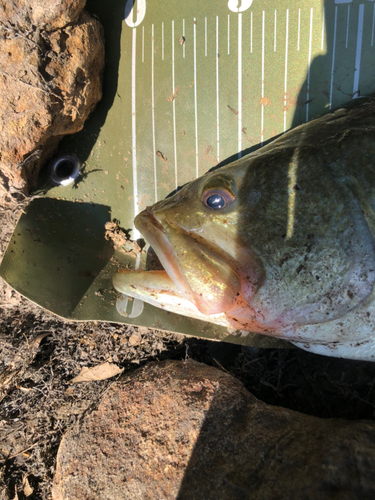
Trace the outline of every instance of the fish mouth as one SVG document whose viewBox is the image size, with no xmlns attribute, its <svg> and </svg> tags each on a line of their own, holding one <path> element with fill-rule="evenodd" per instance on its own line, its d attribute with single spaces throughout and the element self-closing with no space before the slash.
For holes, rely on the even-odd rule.
<svg viewBox="0 0 375 500">
<path fill-rule="evenodd" d="M 202 314 L 210 315 L 225 312 L 233 308 L 241 289 L 241 282 L 236 270 L 226 256 L 219 255 L 203 240 L 176 224 L 164 214 L 158 218 L 150 206 L 135 218 L 135 226 L 144 236 L 156 253 L 164 269 L 183 296 L 197 307 Z"/>
<path fill-rule="evenodd" d="M 174 249 L 169 240 L 162 225 L 155 216 L 151 207 L 147 207 L 144 211 L 137 215 L 134 222 L 137 229 L 142 233 L 157 255 L 164 269 L 175 284 L 184 297 L 195 304 L 194 296 L 190 287 L 178 266 Z"/>
</svg>

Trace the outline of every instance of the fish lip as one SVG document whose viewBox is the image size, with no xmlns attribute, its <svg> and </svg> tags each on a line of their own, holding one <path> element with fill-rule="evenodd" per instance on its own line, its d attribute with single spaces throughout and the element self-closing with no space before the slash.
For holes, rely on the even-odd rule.
<svg viewBox="0 0 375 500">
<path fill-rule="evenodd" d="M 156 217 L 151 207 L 147 207 L 146 209 L 137 215 L 134 222 L 136 227 L 144 236 L 156 253 L 164 269 L 180 291 L 189 301 L 196 305 L 196 302 L 192 290 L 186 281 L 177 264 L 173 247 L 170 242 L 161 223 Z"/>
<path fill-rule="evenodd" d="M 152 207 L 148 206 L 144 211 L 137 215 L 137 216 L 135 220 L 135 224 L 138 230 L 142 232 L 140 228 L 137 225 L 137 219 L 139 219 L 142 224 L 143 217 L 144 219 L 147 214 L 147 216 L 150 220 L 147 222 L 152 222 L 153 225 L 163 232 L 164 232 L 163 226 L 162 225 L 155 216 Z"/>
</svg>

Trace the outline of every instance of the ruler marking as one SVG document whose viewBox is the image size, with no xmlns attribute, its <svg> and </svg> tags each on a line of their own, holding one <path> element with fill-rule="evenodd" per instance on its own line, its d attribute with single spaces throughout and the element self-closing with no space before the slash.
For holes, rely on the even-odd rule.
<svg viewBox="0 0 375 500">
<path fill-rule="evenodd" d="M 136 144 L 136 28 L 133 28 L 132 37 L 132 162 L 133 184 L 133 189 L 134 217 L 138 214 L 139 210 L 138 195 L 138 188 L 137 167 Z M 134 239 L 139 239 L 140 235 L 139 231 L 136 229 L 133 230 Z"/>
<path fill-rule="evenodd" d="M 330 88 L 329 109 L 333 108 L 332 107 L 332 102 L 333 86 L 334 72 L 335 56 L 336 42 L 337 22 L 337 6 L 335 6 L 335 11 L 334 28 L 333 45 L 332 56 L 331 77 Z"/>
<path fill-rule="evenodd" d="M 196 158 L 196 177 L 200 176 L 199 175 L 199 167 L 198 146 L 198 129 L 197 106 L 197 75 L 196 68 L 197 70 L 196 51 L 196 18 L 194 18 L 193 31 L 194 54 L 194 96 L 195 118 L 195 136 Z"/>
<path fill-rule="evenodd" d="M 207 58 L 207 17 L 205 17 L 205 55 Z"/>
<path fill-rule="evenodd" d="M 288 35 L 289 25 L 289 9 L 287 9 L 286 12 L 286 32 L 285 53 L 285 60 L 284 81 L 284 108 L 283 112 L 284 116 L 284 126 L 283 130 L 285 133 L 286 129 L 286 116 L 287 94 L 287 81 L 288 59 L 288 39 L 289 33 Z"/>
<path fill-rule="evenodd" d="M 353 90 L 353 98 L 359 97 L 359 82 L 360 70 L 361 60 L 362 40 L 363 32 L 364 10 L 364 4 L 360 4 L 359 7 L 358 23 L 357 38 L 356 52 L 355 67 L 354 75 Z"/>
<path fill-rule="evenodd" d="M 253 12 L 251 12 L 250 30 L 250 53 L 253 53 Z"/>
<path fill-rule="evenodd" d="M 265 23 L 265 11 L 262 11 L 262 59 L 261 80 L 262 78 L 261 85 L 261 96 L 263 102 L 264 94 L 264 51 Z M 261 145 L 263 145 L 264 137 L 264 104 L 262 101 L 261 108 Z"/>
<path fill-rule="evenodd" d="M 346 48 L 348 48 L 348 40 L 349 30 L 350 14 L 350 3 L 347 8 L 347 21 L 346 38 Z"/>
<path fill-rule="evenodd" d="M 219 121 L 219 19 L 217 15 L 216 17 L 216 94 L 217 128 L 217 161 L 219 164 L 220 158 L 220 144 Z"/>
<path fill-rule="evenodd" d="M 162 22 L 162 60 L 164 60 L 164 22 Z"/>
<path fill-rule="evenodd" d="M 173 123 L 174 149 L 175 171 L 175 186 L 177 190 L 178 184 L 178 180 L 177 159 L 177 152 L 176 129 L 176 121 L 175 102 L 175 98 L 174 98 L 176 90 L 175 89 L 175 54 L 174 31 L 174 20 L 172 20 L 172 87 L 173 97 L 172 101 Z"/>
<path fill-rule="evenodd" d="M 228 26 L 227 30 L 228 38 L 228 46 L 227 50 L 228 56 L 230 53 L 230 16 L 228 13 Z"/>
<path fill-rule="evenodd" d="M 144 63 L 144 25 L 142 28 L 142 63 Z"/>
<path fill-rule="evenodd" d="M 242 13 L 238 13 L 238 158 L 241 158 L 242 142 Z"/>
<path fill-rule="evenodd" d="M 310 11 L 310 21 L 309 42 L 308 63 L 307 81 L 307 85 L 306 106 L 306 122 L 308 121 L 309 117 L 309 110 L 310 88 L 310 78 L 311 66 L 312 44 L 312 40 L 313 18 L 313 8 L 311 8 Z"/>
<path fill-rule="evenodd" d="M 155 132 L 155 112 L 154 89 L 154 24 L 152 24 L 151 41 L 151 98 L 152 120 L 152 125 L 153 147 L 153 157 L 154 175 L 155 203 L 157 200 L 157 182 L 156 159 L 156 155 Z"/>
<path fill-rule="evenodd" d="M 183 19 L 183 58 L 185 58 L 185 44 L 186 46 L 185 41 L 185 19 Z"/>
</svg>

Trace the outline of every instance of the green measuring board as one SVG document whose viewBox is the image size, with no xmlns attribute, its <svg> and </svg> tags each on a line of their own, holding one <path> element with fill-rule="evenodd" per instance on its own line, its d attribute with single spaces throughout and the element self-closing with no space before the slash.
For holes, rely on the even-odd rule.
<svg viewBox="0 0 375 500">
<path fill-rule="evenodd" d="M 86 163 L 84 177 L 76 186 L 52 187 L 42 178 L 40 187 L 43 197 L 33 201 L 19 222 L 0 268 L 1 276 L 16 289 L 32 300 L 59 315 L 76 320 L 100 320 L 130 323 L 211 338 L 250 344 L 254 339 L 218 326 L 168 313 L 141 302 L 118 298 L 110 279 L 119 266 L 147 268 L 147 251 L 137 256 L 120 248 L 114 249 L 105 238 L 105 223 L 114 219 L 136 239 L 142 238 L 133 227 L 133 219 L 137 213 L 218 164 L 225 164 L 244 155 L 284 132 L 350 100 L 373 92 L 375 88 L 375 3 L 371 1 L 230 0 L 205 2 L 191 1 L 117 0 L 107 3 L 97 0 L 88 0 L 87 9 L 98 16 L 105 28 L 107 63 L 104 78 L 104 97 L 82 132 L 64 140 L 60 149 L 76 154 Z"/>
</svg>

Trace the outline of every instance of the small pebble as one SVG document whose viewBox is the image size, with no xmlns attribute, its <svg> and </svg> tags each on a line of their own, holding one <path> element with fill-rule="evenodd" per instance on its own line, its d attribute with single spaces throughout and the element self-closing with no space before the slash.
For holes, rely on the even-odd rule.
<svg viewBox="0 0 375 500">
<path fill-rule="evenodd" d="M 138 328 L 138 334 L 140 335 L 144 335 L 148 334 L 149 330 L 147 327 L 141 326 L 139 327 Z"/>
<path fill-rule="evenodd" d="M 134 346 L 139 344 L 141 339 L 139 338 L 141 337 L 135 334 L 134 334 L 132 335 L 131 335 L 128 341 L 129 345 Z"/>
</svg>

